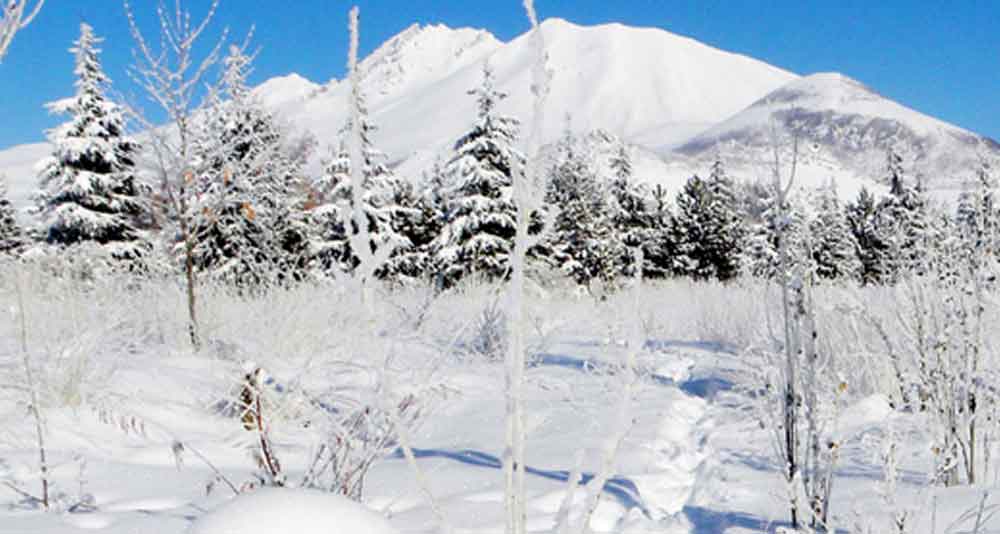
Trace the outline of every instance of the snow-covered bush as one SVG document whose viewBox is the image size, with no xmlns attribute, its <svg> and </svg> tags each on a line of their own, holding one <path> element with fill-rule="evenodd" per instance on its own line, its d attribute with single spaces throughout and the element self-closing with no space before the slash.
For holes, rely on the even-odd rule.
<svg viewBox="0 0 1000 534">
<path fill-rule="evenodd" d="M 471 328 L 467 345 L 470 352 L 491 361 L 501 361 L 506 353 L 508 340 L 507 331 L 508 325 L 504 314 L 504 310 L 497 298 L 486 303 L 475 318 Z"/>
</svg>

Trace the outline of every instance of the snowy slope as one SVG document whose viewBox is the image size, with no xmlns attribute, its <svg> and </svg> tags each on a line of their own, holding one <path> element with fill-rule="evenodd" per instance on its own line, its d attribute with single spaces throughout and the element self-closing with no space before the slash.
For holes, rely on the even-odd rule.
<svg viewBox="0 0 1000 534">
<path fill-rule="evenodd" d="M 838 73 L 820 73 L 793 81 L 762 98 L 751 106 L 699 135 L 678 148 L 672 156 L 680 154 L 704 161 L 721 151 L 733 153 L 737 160 L 748 158 L 769 150 L 772 121 L 784 128 L 799 135 L 811 158 L 825 161 L 830 167 L 875 181 L 884 174 L 886 151 L 890 146 L 901 154 L 911 175 L 920 176 L 931 189 L 956 189 L 971 176 L 977 165 L 979 151 L 1000 157 L 1000 146 L 994 141 L 928 116 L 889 100 L 859 82 Z"/>
<path fill-rule="evenodd" d="M 36 143 L 34 144 L 22 145 L 0 152 L 0 175 L 5 177 L 8 188 L 8 193 L 13 204 L 19 208 L 23 208 L 29 205 L 31 195 L 37 187 L 36 175 L 34 168 L 38 161 L 49 155 L 50 147 L 48 143 Z M 23 213 L 18 214 L 23 217 Z"/>
</svg>

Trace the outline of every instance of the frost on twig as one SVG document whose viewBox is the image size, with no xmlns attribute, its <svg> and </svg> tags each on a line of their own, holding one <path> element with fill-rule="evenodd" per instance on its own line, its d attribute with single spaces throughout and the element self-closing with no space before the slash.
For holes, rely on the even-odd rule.
<svg viewBox="0 0 1000 534">
<path fill-rule="evenodd" d="M 33 21 L 41 9 L 45 0 L 34 0 L 33 5 L 31 0 L 4 0 L 6 5 L 0 7 L 0 62 L 1 64 L 17 32 L 24 28 Z"/>
</svg>

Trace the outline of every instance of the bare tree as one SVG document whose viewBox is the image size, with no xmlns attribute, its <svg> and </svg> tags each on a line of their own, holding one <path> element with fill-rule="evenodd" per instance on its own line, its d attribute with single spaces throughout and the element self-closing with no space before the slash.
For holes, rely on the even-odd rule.
<svg viewBox="0 0 1000 534">
<path fill-rule="evenodd" d="M 34 6 L 30 8 L 31 0 L 8 0 L 2 10 L 2 18 L 0 18 L 0 63 L 2 63 L 7 51 L 17 32 L 30 24 L 40 11 L 44 3 L 44 0 L 36 0 Z"/>
<path fill-rule="evenodd" d="M 228 34 L 226 29 L 207 54 L 199 58 L 195 50 L 197 42 L 206 32 L 221 0 L 213 0 L 207 13 L 199 22 L 193 24 L 190 12 L 184 10 L 182 0 L 177 0 L 172 10 L 161 0 L 156 9 L 160 30 L 158 50 L 153 48 L 140 29 L 128 0 L 124 4 L 132 36 L 135 42 L 134 59 L 130 74 L 149 99 L 165 113 L 169 125 L 160 127 L 148 120 L 137 107 L 133 113 L 148 133 L 161 189 L 160 208 L 164 217 L 176 225 L 183 250 L 187 294 L 188 330 L 191 342 L 197 351 L 201 345 L 197 315 L 196 289 L 197 285 L 194 257 L 196 237 L 193 223 L 206 212 L 198 209 L 197 190 L 193 185 L 197 171 L 193 148 L 194 119 L 202 103 L 199 96 L 205 76 L 219 60 L 221 48 Z"/>
<path fill-rule="evenodd" d="M 50 507 L 50 467 L 47 455 L 45 432 L 46 425 L 41 410 L 41 405 L 38 384 L 35 375 L 28 345 L 27 309 L 24 299 L 24 269 L 18 266 L 14 271 L 14 282 L 17 306 L 11 309 L 16 316 L 18 341 L 19 341 L 24 377 L 24 389 L 28 396 L 28 410 L 34 423 L 36 443 L 39 460 L 38 467 L 41 488 L 39 495 L 33 495 L 20 490 L 12 484 L 4 483 L 9 487 L 30 501 L 37 502 L 47 511 Z"/>
<path fill-rule="evenodd" d="M 349 13 L 349 50 L 347 67 L 351 91 L 349 102 L 350 129 L 348 146 L 350 161 L 350 191 L 352 208 L 351 215 L 354 230 L 348 237 L 353 253 L 358 256 L 359 263 L 352 273 L 353 281 L 359 285 L 361 299 L 367 310 L 371 311 L 371 283 L 377 269 L 387 261 L 393 250 L 392 243 L 386 243 L 376 246 L 371 239 L 368 218 L 364 208 L 365 186 L 364 158 L 361 85 L 362 76 L 357 67 L 359 43 L 359 9 L 356 5 Z"/>
<path fill-rule="evenodd" d="M 785 381 L 783 394 L 785 471 L 786 481 L 791 488 L 800 473 L 797 458 L 798 443 L 797 416 L 798 397 L 796 373 L 797 367 L 799 334 L 791 305 L 792 278 L 788 272 L 780 272 L 780 277 L 783 323 L 785 362 Z M 794 137 L 791 157 L 786 176 L 784 176 L 781 145 L 776 124 L 772 121 L 771 127 L 772 169 L 772 178 L 779 221 L 777 231 L 779 269 L 784 271 L 791 262 L 785 232 L 788 219 L 788 199 L 795 182 L 798 159 L 798 136 Z M 797 501 L 795 490 L 790 489 L 791 524 L 793 529 L 798 528 Z"/>
<path fill-rule="evenodd" d="M 523 330 L 524 310 L 525 259 L 528 251 L 542 237 L 529 235 L 528 228 L 531 214 L 539 211 L 542 195 L 538 184 L 540 151 L 545 99 L 548 93 L 550 74 L 547 69 L 544 37 L 539 26 L 533 0 L 524 0 L 524 6 L 532 28 L 531 37 L 535 54 L 532 72 L 532 90 L 534 97 L 532 128 L 528 139 L 527 164 L 518 166 L 513 173 L 513 198 L 517 209 L 514 249 L 510 259 L 511 279 L 508 291 L 508 315 L 510 341 L 505 365 L 506 415 L 506 440 L 502 463 L 505 479 L 506 534 L 520 534 L 526 533 L 525 470 L 525 437 L 523 388 L 526 360 Z"/>
</svg>

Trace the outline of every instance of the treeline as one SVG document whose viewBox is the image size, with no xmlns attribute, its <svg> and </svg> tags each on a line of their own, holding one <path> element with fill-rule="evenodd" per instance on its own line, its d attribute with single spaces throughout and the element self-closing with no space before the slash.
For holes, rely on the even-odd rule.
<svg viewBox="0 0 1000 534">
<path fill-rule="evenodd" d="M 350 144 L 340 139 L 318 178 L 306 176 L 305 166 L 318 143 L 309 137 L 293 138 L 250 92 L 246 79 L 253 62 L 245 47 L 231 47 L 205 100 L 183 130 L 189 137 L 181 188 L 159 188 L 147 169 L 167 168 L 140 160 L 170 158 L 155 139 L 145 148 L 127 133 L 127 109 L 107 97 L 110 83 L 99 62 L 99 40 L 85 23 L 72 51 L 76 59 L 76 95 L 50 105 L 51 111 L 68 115 L 70 120 L 49 133 L 54 152 L 39 164 L 39 189 L 32 212 L 38 224 L 30 230 L 19 227 L 0 183 L 0 253 L 30 258 L 55 252 L 105 267 L 139 273 L 175 273 L 180 266 L 204 279 L 248 292 L 350 272 L 358 265 L 359 225 L 364 225 L 371 250 L 391 251 L 375 275 L 393 285 L 431 282 L 445 289 L 471 277 L 489 281 L 508 277 L 517 210 L 512 195 L 513 178 L 527 163 L 518 148 L 519 121 L 497 111 L 506 95 L 497 89 L 490 65 L 484 65 L 482 84 L 467 94 L 477 102 L 478 113 L 470 130 L 455 142 L 453 153 L 416 180 L 396 175 L 372 140 L 377 128 L 364 107 L 364 95 L 355 95 L 360 105 L 341 133 L 360 132 L 363 194 L 352 193 Z M 931 206 L 922 187 L 904 175 L 901 158 L 890 150 L 882 180 L 890 186 L 889 195 L 879 199 L 864 189 L 854 201 L 842 205 L 834 186 L 790 196 L 789 206 L 777 206 L 777 192 L 763 182 L 737 182 L 728 175 L 722 160 L 715 161 L 705 177 L 692 176 L 672 200 L 663 189 L 635 182 L 629 147 L 609 135 L 575 136 L 568 130 L 548 157 L 544 208 L 532 216 L 532 231 L 544 236 L 530 253 L 536 267 L 559 271 L 580 285 L 615 287 L 639 270 L 649 279 L 675 277 L 727 281 L 743 276 L 772 277 L 780 271 L 778 253 L 782 238 L 791 259 L 819 279 L 870 284 L 894 284 L 903 274 L 928 272 L 930 259 L 960 252 L 963 243 L 988 234 L 995 217 L 989 166 L 979 168 L 977 186 L 963 195 L 956 213 L 947 214 Z"/>
</svg>

